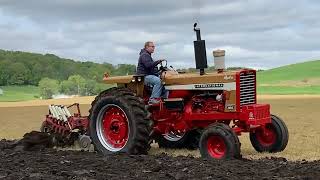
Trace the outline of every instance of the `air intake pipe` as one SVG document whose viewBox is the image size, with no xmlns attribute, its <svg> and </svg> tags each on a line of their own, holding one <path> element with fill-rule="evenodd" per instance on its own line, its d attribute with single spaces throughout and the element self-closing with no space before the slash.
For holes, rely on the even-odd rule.
<svg viewBox="0 0 320 180">
<path fill-rule="evenodd" d="M 214 51 L 213 50 L 214 62 L 214 66 L 218 73 L 222 73 L 225 69 L 225 50 L 221 50 L 219 49 Z"/>
</svg>

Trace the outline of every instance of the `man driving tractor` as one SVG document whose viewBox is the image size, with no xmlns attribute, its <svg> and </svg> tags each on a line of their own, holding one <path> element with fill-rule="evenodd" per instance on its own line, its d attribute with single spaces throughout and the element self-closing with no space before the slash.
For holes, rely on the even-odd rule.
<svg viewBox="0 0 320 180">
<path fill-rule="evenodd" d="M 140 56 L 138 61 L 137 72 L 138 75 L 144 75 L 144 81 L 145 85 L 152 87 L 153 87 L 151 96 L 150 97 L 148 104 L 150 104 L 150 105 L 159 103 L 159 101 L 162 94 L 164 98 L 167 98 L 168 94 L 164 90 L 164 88 L 161 82 L 161 80 L 159 76 L 157 65 L 161 63 L 161 62 L 165 60 L 161 60 L 153 61 L 153 59 L 151 56 L 152 53 L 154 53 L 155 47 L 154 43 L 150 41 L 146 41 L 148 42 L 145 42 L 144 47 L 140 52 L 139 54 Z"/>
</svg>

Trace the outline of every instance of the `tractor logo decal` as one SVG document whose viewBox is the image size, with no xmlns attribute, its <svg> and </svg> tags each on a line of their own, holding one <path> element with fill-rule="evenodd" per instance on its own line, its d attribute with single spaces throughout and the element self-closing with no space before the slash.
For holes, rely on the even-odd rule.
<svg viewBox="0 0 320 180">
<path fill-rule="evenodd" d="M 230 91 L 232 90 L 236 90 L 236 82 L 230 82 L 228 83 L 215 83 L 201 84 L 197 84 L 179 85 L 167 85 L 164 87 L 168 90 L 226 90 Z"/>
<path fill-rule="evenodd" d="M 220 87 L 224 87 L 224 84 L 222 83 L 216 83 L 214 84 L 197 84 L 193 86 L 197 89 L 198 88 L 207 88 Z"/>
</svg>

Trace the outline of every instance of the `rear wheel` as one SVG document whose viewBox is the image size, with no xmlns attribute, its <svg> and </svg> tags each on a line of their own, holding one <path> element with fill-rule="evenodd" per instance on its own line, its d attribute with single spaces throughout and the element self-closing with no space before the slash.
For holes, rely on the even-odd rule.
<svg viewBox="0 0 320 180">
<path fill-rule="evenodd" d="M 118 152 L 122 152 L 130 154 L 147 154 L 149 146 L 150 123 L 144 106 L 139 99 L 129 90 L 122 88 L 114 88 L 108 92 L 104 92 L 97 98 L 95 100 L 90 111 L 90 135 L 96 150 L 104 154 L 110 154 Z"/>
<path fill-rule="evenodd" d="M 274 115 L 271 115 L 271 119 L 272 123 L 268 124 L 264 127 L 259 128 L 254 131 L 255 132 L 250 132 L 250 139 L 251 143 L 256 151 L 261 152 L 278 152 L 282 151 L 286 148 L 288 141 L 289 135 L 288 130 L 283 120 L 278 117 Z"/>
<path fill-rule="evenodd" d="M 220 123 L 216 123 L 212 125 L 211 125 L 202 133 L 199 144 L 201 156 L 205 158 L 212 159 L 227 159 L 240 158 L 240 145 L 239 140 L 237 136 L 230 127 L 224 124 Z"/>
</svg>

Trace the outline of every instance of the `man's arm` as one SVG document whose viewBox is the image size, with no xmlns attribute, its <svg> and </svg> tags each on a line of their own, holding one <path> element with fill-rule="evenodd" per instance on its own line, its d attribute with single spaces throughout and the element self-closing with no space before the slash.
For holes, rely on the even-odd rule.
<svg viewBox="0 0 320 180">
<path fill-rule="evenodd" d="M 152 68 L 153 68 L 158 64 L 162 61 L 161 60 L 155 61 L 152 60 L 151 56 L 147 55 L 148 54 L 144 54 L 141 56 L 141 60 L 145 67 L 149 69 Z"/>
</svg>

